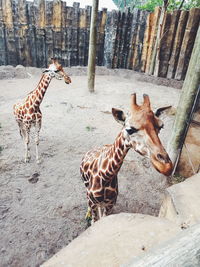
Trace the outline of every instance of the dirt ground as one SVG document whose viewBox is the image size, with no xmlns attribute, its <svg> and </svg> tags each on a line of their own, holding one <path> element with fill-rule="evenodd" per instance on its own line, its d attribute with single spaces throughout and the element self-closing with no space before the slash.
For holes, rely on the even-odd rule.
<svg viewBox="0 0 200 267">
<path fill-rule="evenodd" d="M 41 69 L 27 68 L 28 78 L 19 79 L 15 78 L 0 80 L 0 134 L 1 138 L 0 187 L 0 267 L 37 266 L 49 258 L 88 227 L 84 218 L 87 209 L 86 190 L 79 174 L 79 166 L 84 153 L 96 146 L 112 143 L 119 132 L 121 127 L 114 119 L 110 113 L 112 107 L 117 107 L 128 111 L 130 102 L 130 94 L 136 92 L 138 96 L 138 103 L 142 102 L 142 93 L 150 94 L 153 109 L 167 105 L 177 106 L 180 93 L 180 90 L 170 87 L 145 82 L 149 77 L 124 70 L 109 70 L 98 68 L 96 80 L 96 92 L 90 95 L 87 90 L 87 79 L 84 68 L 67 69 L 72 78 L 72 85 L 67 85 L 61 80 L 52 80 L 40 108 L 43 114 L 43 123 L 40 135 L 40 144 L 39 148 L 42 159 L 41 165 L 37 165 L 35 161 L 35 154 L 34 139 L 31 143 L 31 151 L 32 157 L 30 163 L 25 164 L 23 160 L 24 154 L 24 146 L 19 134 L 18 128 L 12 112 L 12 106 L 17 100 L 25 97 L 38 84 L 41 74 Z M 147 160 L 139 156 L 135 151 L 130 151 L 124 161 L 123 166 L 119 173 L 119 194 L 114 213 L 131 212 L 157 215 L 162 199 L 164 190 L 167 186 L 167 179 L 155 171 Z M 162 115 L 165 126 L 160 135 L 162 142 L 166 146 L 172 127 L 174 116 L 169 114 Z"/>
</svg>

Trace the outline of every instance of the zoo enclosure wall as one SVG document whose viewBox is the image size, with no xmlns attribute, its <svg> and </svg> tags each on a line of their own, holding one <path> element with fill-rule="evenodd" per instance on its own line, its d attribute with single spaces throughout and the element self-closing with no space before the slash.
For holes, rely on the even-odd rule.
<svg viewBox="0 0 200 267">
<path fill-rule="evenodd" d="M 66 2 L 60 1 L 35 0 L 32 2 L 24 0 L 2 0 L 0 3 L 0 65 L 11 65 L 15 66 L 21 64 L 25 66 L 46 67 L 50 58 L 55 57 L 59 59 L 64 66 L 86 66 L 88 61 L 89 36 L 91 12 L 91 7 L 80 8 L 80 4 L 75 2 L 72 7 L 67 6 Z M 150 68 L 153 50 L 155 45 L 156 36 L 159 26 L 160 9 L 159 7 L 152 13 L 136 9 L 131 14 L 127 9 L 126 13 L 114 10 L 109 13 L 106 8 L 98 12 L 97 33 L 97 48 L 96 63 L 100 66 L 105 66 L 109 68 L 123 68 L 143 72 L 150 74 Z M 156 60 L 153 75 L 161 77 L 174 78 L 178 80 L 183 80 L 186 74 L 196 35 L 199 24 L 200 16 L 200 9 L 193 8 L 189 11 L 185 11 L 177 10 L 173 12 L 166 12 L 164 18 Z"/>
</svg>

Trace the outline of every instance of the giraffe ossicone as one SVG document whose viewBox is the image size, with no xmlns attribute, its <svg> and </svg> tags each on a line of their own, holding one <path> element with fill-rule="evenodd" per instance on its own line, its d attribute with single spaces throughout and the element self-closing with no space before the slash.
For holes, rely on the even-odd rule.
<svg viewBox="0 0 200 267">
<path fill-rule="evenodd" d="M 63 79 L 67 85 L 71 83 L 71 79 L 65 72 L 63 68 L 56 59 L 51 59 L 51 63 L 48 68 L 44 71 L 42 76 L 36 88 L 28 94 L 26 98 L 13 106 L 15 118 L 19 126 L 20 134 L 24 140 L 25 148 L 25 162 L 28 162 L 30 159 L 30 150 L 29 146 L 30 138 L 30 130 L 33 125 L 35 128 L 35 133 L 36 155 L 36 160 L 38 164 L 40 162 L 38 150 L 39 142 L 39 134 L 41 127 L 42 118 L 42 114 L 40 109 L 40 105 L 42 101 L 48 87 L 53 77 L 54 78 L 59 79 Z"/>
<path fill-rule="evenodd" d="M 130 116 L 126 116 L 123 111 L 115 108 L 112 109 L 112 113 L 117 122 L 121 123 L 123 127 L 121 131 L 118 135 L 113 144 L 108 145 L 88 151 L 83 158 L 80 168 L 81 175 L 87 190 L 88 208 L 88 214 L 91 214 L 93 222 L 111 213 L 113 207 L 116 202 L 118 193 L 118 186 L 117 175 L 123 163 L 125 157 L 130 148 L 132 148 L 138 153 L 149 158 L 154 168 L 159 172 L 165 175 L 170 175 L 173 169 L 173 165 L 158 136 L 160 129 L 163 128 L 163 123 L 156 114 L 160 113 L 170 107 L 161 108 L 158 113 L 154 113 L 151 109 L 150 100 L 148 95 L 143 95 L 144 100 L 142 105 L 138 105 L 136 101 L 136 93 L 131 96 Z"/>
</svg>

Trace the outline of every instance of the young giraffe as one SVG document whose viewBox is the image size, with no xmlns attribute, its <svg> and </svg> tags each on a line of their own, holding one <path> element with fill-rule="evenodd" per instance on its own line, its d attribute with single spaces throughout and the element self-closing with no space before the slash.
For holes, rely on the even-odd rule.
<svg viewBox="0 0 200 267">
<path fill-rule="evenodd" d="M 36 160 L 38 164 L 40 162 L 39 157 L 38 151 L 39 139 L 39 133 L 41 128 L 42 114 L 40 110 L 40 105 L 42 101 L 48 87 L 53 77 L 57 79 L 61 79 L 63 78 L 66 84 L 72 83 L 70 77 L 66 74 L 61 66 L 56 59 L 51 59 L 51 63 L 48 68 L 44 71 L 42 76 L 35 90 L 31 91 L 25 99 L 20 103 L 15 104 L 13 108 L 14 108 L 14 114 L 19 127 L 20 133 L 24 140 L 25 144 L 25 162 L 29 162 L 30 158 L 29 138 L 31 126 L 35 126 L 35 132 L 36 154 Z"/>
<path fill-rule="evenodd" d="M 94 149 L 86 153 L 82 160 L 81 167 L 80 166 L 81 175 L 87 189 L 88 207 L 88 212 L 85 219 L 90 219 L 92 216 L 92 223 L 102 217 L 111 213 L 113 206 L 116 202 L 118 193 L 118 186 L 117 175 L 121 167 L 125 157 L 130 148 L 132 148 L 141 155 L 149 157 L 155 169 L 165 175 L 171 175 L 173 165 L 158 136 L 159 131 L 163 126 L 163 122 L 158 117 L 162 111 L 170 107 L 161 108 L 154 114 L 150 106 L 150 101 L 148 95 L 144 95 L 144 103 L 140 106 L 136 104 L 136 94 L 131 95 L 131 115 L 127 118 L 123 111 L 113 108 L 112 113 L 116 120 L 124 126 L 112 145 L 106 145 L 101 148 Z"/>
</svg>

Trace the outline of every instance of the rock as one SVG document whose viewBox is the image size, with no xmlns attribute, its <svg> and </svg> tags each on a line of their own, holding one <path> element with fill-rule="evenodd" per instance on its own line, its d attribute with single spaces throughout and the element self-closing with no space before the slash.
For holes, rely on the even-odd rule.
<svg viewBox="0 0 200 267">
<path fill-rule="evenodd" d="M 127 264 L 121 267 L 152 267 L 150 266 L 157 267 L 170 267 L 175 266 L 180 267 L 184 266 L 199 267 L 200 265 L 200 224 L 196 224 L 186 230 L 182 231 L 172 238 L 168 240 L 162 244 L 153 248 L 149 252 L 139 255 L 138 257 L 134 258 Z"/>
<path fill-rule="evenodd" d="M 200 173 L 199 173 L 178 184 L 173 185 L 166 190 L 165 197 L 161 206 L 159 217 L 162 217 L 172 221 L 172 222 L 176 223 L 184 228 L 190 225 L 200 222 L 200 189 L 199 191 L 200 185 Z"/>
<path fill-rule="evenodd" d="M 15 77 L 14 71 L 14 67 L 9 65 L 5 66 L 0 66 L 0 80 L 6 79 L 10 79 Z"/>
<path fill-rule="evenodd" d="M 122 213 L 120 214 L 111 215 L 101 219 L 89 228 L 77 238 L 71 242 L 68 246 L 64 248 L 49 260 L 41 266 L 45 267 L 77 266 L 103 266 L 119 266 L 128 262 L 135 256 L 145 253 L 150 248 L 161 243 L 162 242 L 169 239 L 177 233 L 181 231 L 179 227 L 167 220 L 162 218 L 153 217 L 148 215 Z"/>
<path fill-rule="evenodd" d="M 27 180 L 31 183 L 33 183 L 33 184 L 38 182 L 39 178 L 37 178 L 41 175 L 40 174 L 36 172 L 37 173 L 35 173 Z"/>
<path fill-rule="evenodd" d="M 22 79 L 30 77 L 29 76 L 27 72 L 25 67 L 21 65 L 17 65 L 15 69 L 15 78 Z"/>
</svg>

